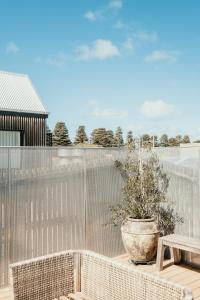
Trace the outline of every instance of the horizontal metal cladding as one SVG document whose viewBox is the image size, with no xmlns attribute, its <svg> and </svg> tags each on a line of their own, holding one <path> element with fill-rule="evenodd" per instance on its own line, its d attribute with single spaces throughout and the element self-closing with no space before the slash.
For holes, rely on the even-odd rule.
<svg viewBox="0 0 200 300">
<path fill-rule="evenodd" d="M 47 115 L 45 114 L 38 114 L 24 113 L 8 112 L 0 111 L 0 130 L 4 130 L 19 131 L 21 132 L 21 146 L 45 146 L 46 144 L 46 121 Z"/>
</svg>

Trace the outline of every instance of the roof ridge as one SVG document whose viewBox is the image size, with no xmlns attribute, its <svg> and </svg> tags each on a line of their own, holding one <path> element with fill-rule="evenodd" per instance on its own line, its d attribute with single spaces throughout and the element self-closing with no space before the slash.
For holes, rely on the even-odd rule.
<svg viewBox="0 0 200 300">
<path fill-rule="evenodd" d="M 23 77 L 28 77 L 29 78 L 28 74 L 22 73 L 18 73 L 6 71 L 0 70 L 1 75 L 2 74 L 13 75 Z"/>
</svg>

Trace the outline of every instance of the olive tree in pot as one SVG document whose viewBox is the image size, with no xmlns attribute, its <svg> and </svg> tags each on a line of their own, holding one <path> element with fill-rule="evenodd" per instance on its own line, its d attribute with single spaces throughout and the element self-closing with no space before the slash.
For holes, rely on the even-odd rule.
<svg viewBox="0 0 200 300">
<path fill-rule="evenodd" d="M 175 228 L 176 223 L 182 222 L 182 220 L 174 210 L 171 205 L 167 197 L 167 191 L 169 183 L 169 178 L 163 170 L 159 162 L 158 157 L 154 154 L 147 154 L 143 160 L 135 151 L 131 151 L 124 162 L 115 161 L 115 165 L 119 169 L 124 180 L 124 184 L 122 192 L 122 197 L 121 202 L 111 208 L 112 216 L 112 223 L 115 225 L 121 225 L 122 238 L 124 246 L 130 256 L 131 260 L 138 263 L 142 263 L 150 261 L 154 258 L 157 250 L 158 236 L 173 233 Z"/>
</svg>

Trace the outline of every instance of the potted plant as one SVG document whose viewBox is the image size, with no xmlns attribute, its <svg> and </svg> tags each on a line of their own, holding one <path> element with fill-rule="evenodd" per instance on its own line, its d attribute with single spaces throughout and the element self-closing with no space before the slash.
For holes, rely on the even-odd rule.
<svg viewBox="0 0 200 300">
<path fill-rule="evenodd" d="M 121 225 L 122 238 L 124 246 L 131 258 L 135 263 L 144 263 L 152 260 L 156 254 L 159 235 L 165 235 L 174 232 L 176 222 L 182 222 L 182 219 L 175 213 L 173 208 L 171 207 L 167 197 L 167 191 L 169 183 L 169 178 L 163 170 L 159 162 L 158 157 L 154 154 L 149 154 L 146 150 L 143 159 L 141 158 L 141 154 L 134 150 L 129 152 L 127 159 L 124 162 L 116 161 L 115 166 L 119 169 L 124 180 L 121 202 L 111 208 L 112 216 L 112 223 L 115 225 Z"/>
</svg>

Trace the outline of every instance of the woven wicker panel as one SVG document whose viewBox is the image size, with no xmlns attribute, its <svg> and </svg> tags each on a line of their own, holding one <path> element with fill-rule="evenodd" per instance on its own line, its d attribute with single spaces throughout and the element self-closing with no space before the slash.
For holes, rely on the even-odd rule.
<svg viewBox="0 0 200 300">
<path fill-rule="evenodd" d="M 186 299 L 187 290 L 178 285 L 166 281 L 154 276 L 137 271 L 121 265 L 109 259 L 89 253 L 82 256 L 81 290 L 86 295 L 96 300 L 103 300 L 107 299 L 112 300 L 118 300 L 122 299 L 131 300 L 175 300 Z M 188 290 L 189 296 L 187 299 L 193 299 Z"/>
<path fill-rule="evenodd" d="M 13 285 L 15 300 L 51 300 L 58 297 L 62 296 L 66 296 L 70 293 L 74 292 L 74 263 L 73 254 L 69 253 L 44 258 L 40 258 L 29 262 L 18 264 L 12 266 Z"/>
</svg>

